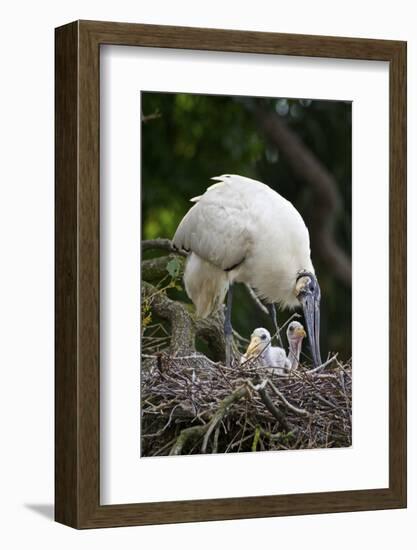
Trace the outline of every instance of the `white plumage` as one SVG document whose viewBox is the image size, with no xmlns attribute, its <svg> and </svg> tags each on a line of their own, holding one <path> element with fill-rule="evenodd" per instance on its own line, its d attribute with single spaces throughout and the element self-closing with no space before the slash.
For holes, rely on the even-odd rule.
<svg viewBox="0 0 417 550">
<path fill-rule="evenodd" d="M 302 342 L 306 335 L 304 328 L 300 322 L 292 321 L 289 325 L 286 332 L 289 345 L 288 356 L 282 347 L 275 347 L 271 345 L 271 336 L 268 330 L 264 328 L 258 328 L 253 331 L 250 343 L 245 353 L 242 358 L 242 362 L 255 358 L 260 360 L 265 366 L 272 367 L 274 371 L 280 374 L 284 374 L 297 369 L 301 351 Z"/>
<path fill-rule="evenodd" d="M 257 359 L 265 365 L 271 367 L 272 367 L 283 371 L 291 366 L 284 349 L 280 347 L 275 347 L 271 345 L 271 336 L 269 331 L 264 328 L 256 328 L 252 334 L 250 343 L 245 353 L 242 357 L 242 363 L 252 359 Z"/>
<path fill-rule="evenodd" d="M 233 282 L 241 282 L 250 285 L 259 297 L 270 303 L 277 303 L 282 307 L 294 307 L 301 304 L 301 293 L 307 285 L 316 283 L 313 266 L 310 257 L 310 243 L 308 230 L 300 214 L 290 202 L 266 185 L 258 181 L 238 175 L 225 175 L 213 178 L 217 182 L 208 188 L 202 196 L 191 199 L 196 203 L 183 218 L 173 238 L 173 244 L 176 248 L 190 253 L 185 266 L 184 281 L 187 293 L 195 305 L 197 316 L 206 317 L 223 302 L 227 292 Z M 307 324 L 310 340 L 314 338 L 317 327 Z M 306 274 L 298 287 L 300 273 Z"/>
<path fill-rule="evenodd" d="M 310 258 L 310 245 L 308 231 L 301 216 L 291 203 L 263 183 L 239 175 L 225 175 L 217 178 L 220 182 L 209 187 L 203 195 L 192 200 L 196 202 L 180 223 L 173 240 L 174 247 L 191 251 L 186 267 L 184 280 L 187 292 L 195 304 L 198 316 L 205 317 L 223 300 L 230 282 L 244 282 L 250 285 L 260 297 L 271 303 L 278 303 L 285 307 L 293 307 L 299 304 L 294 293 L 295 276 L 301 269 L 315 273 Z"/>
</svg>

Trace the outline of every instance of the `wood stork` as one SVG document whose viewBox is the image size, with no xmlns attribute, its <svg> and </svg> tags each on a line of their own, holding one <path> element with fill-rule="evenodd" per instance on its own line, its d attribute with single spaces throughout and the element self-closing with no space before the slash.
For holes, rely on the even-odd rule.
<svg viewBox="0 0 417 550">
<path fill-rule="evenodd" d="M 301 305 L 303 309 L 314 367 L 321 364 L 319 344 L 320 318 L 320 290 L 310 256 L 310 243 L 308 230 L 300 214 L 290 202 L 266 185 L 258 181 L 238 175 L 223 175 L 211 178 L 217 182 L 209 187 L 203 195 L 191 199 L 195 204 L 182 219 L 173 238 L 173 247 L 189 253 L 185 266 L 184 281 L 186 292 L 195 305 L 197 316 L 206 317 L 223 302 L 227 293 L 227 302 L 225 314 L 226 362 L 230 366 L 232 333 L 231 316 L 233 282 L 246 283 L 255 290 L 256 294 L 270 305 L 276 327 L 275 302 L 282 308 L 291 308 Z"/>
<path fill-rule="evenodd" d="M 288 357 L 283 348 L 271 346 L 271 336 L 268 330 L 264 328 L 258 328 L 253 331 L 249 345 L 243 357 L 246 360 L 258 357 L 266 366 L 274 368 L 281 374 L 292 370 L 296 370 L 299 364 L 302 342 L 306 335 L 303 325 L 297 321 L 293 321 L 289 325 L 286 332 L 289 345 Z"/>
</svg>

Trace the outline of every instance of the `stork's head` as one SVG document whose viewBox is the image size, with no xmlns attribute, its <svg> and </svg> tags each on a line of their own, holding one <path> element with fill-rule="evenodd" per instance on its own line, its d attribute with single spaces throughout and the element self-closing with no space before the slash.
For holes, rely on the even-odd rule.
<svg viewBox="0 0 417 550">
<path fill-rule="evenodd" d="M 306 324 L 310 347 L 314 366 L 316 367 L 321 364 L 320 347 L 320 302 L 321 294 L 319 285 L 316 276 L 312 273 L 305 270 L 298 272 L 295 287 L 295 294 L 302 307 Z"/>
<path fill-rule="evenodd" d="M 267 347 L 271 341 L 271 336 L 268 330 L 264 328 L 257 328 L 252 333 L 250 342 L 245 354 L 246 358 L 260 356 Z"/>
</svg>

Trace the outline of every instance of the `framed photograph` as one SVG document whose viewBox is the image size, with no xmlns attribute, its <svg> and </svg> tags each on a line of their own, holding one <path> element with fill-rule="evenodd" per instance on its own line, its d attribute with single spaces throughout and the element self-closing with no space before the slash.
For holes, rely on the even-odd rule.
<svg viewBox="0 0 417 550">
<path fill-rule="evenodd" d="M 56 29 L 56 520 L 75 529 L 398 508 L 406 507 L 406 42 L 85 21 L 77 21 Z"/>
</svg>

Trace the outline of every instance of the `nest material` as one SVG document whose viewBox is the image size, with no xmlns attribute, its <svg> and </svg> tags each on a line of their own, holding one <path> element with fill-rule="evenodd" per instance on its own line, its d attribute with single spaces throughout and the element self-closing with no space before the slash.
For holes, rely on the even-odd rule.
<svg viewBox="0 0 417 550">
<path fill-rule="evenodd" d="M 161 354 L 142 356 L 141 399 L 141 456 L 148 456 L 211 453 L 246 452 L 251 451 L 343 447 L 351 446 L 351 398 L 352 372 L 350 363 L 342 364 L 334 357 L 318 369 L 311 370 L 302 365 L 295 371 L 286 376 L 277 375 L 274 370 L 261 365 L 255 360 L 240 365 L 238 360 L 232 368 L 210 361 L 203 355 L 195 354 L 179 357 Z"/>
</svg>

